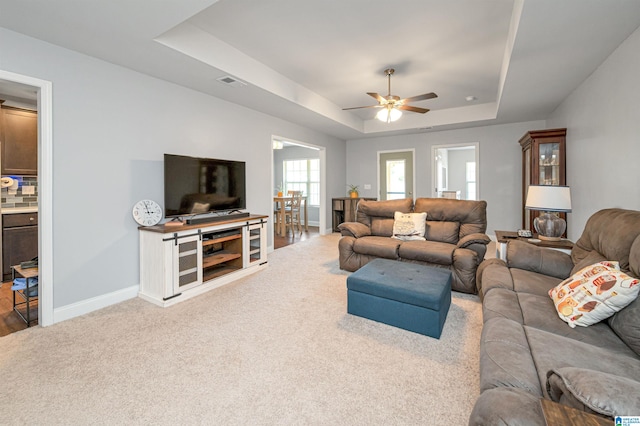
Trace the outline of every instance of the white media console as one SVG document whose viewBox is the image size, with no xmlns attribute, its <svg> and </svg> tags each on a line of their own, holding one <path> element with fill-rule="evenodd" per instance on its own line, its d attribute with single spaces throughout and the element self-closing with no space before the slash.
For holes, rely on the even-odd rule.
<svg viewBox="0 0 640 426">
<path fill-rule="evenodd" d="M 162 225 L 139 228 L 140 244 L 140 297 L 159 306 L 166 307 L 229 283 L 239 278 L 258 271 L 267 266 L 266 239 L 267 222 L 268 216 L 258 215 L 251 215 L 246 217 L 180 226 Z"/>
</svg>

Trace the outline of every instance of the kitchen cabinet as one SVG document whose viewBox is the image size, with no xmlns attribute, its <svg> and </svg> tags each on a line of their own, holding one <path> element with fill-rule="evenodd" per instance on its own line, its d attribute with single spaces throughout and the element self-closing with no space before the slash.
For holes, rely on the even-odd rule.
<svg viewBox="0 0 640 426">
<path fill-rule="evenodd" d="M 541 212 L 536 210 L 526 210 L 525 206 L 528 189 L 530 185 L 544 185 L 561 186 L 566 185 L 566 128 L 545 130 L 529 131 L 519 140 L 522 150 L 522 223 L 523 229 L 534 230 L 533 221 Z M 566 212 L 558 215 L 566 221 Z"/>
<path fill-rule="evenodd" d="M 11 266 L 19 264 L 24 261 L 31 260 L 38 255 L 38 213 L 18 213 L 14 214 L 2 214 L 2 257 L 3 281 L 11 280 Z"/>
<path fill-rule="evenodd" d="M 37 112 L 11 107 L 4 106 L 0 108 L 0 125 L 1 155 L 2 160 L 1 169 L 1 175 L 20 175 L 33 176 L 37 175 L 37 142 L 38 138 L 37 129 Z"/>
</svg>

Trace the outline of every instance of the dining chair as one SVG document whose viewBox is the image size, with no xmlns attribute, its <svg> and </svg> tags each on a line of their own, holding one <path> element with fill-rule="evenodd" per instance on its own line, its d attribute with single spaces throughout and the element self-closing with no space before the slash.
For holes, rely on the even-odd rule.
<svg viewBox="0 0 640 426">
<path fill-rule="evenodd" d="M 285 229 L 291 228 L 292 232 L 295 234 L 294 228 L 297 227 L 301 235 L 302 233 L 301 213 L 302 197 L 302 191 L 295 191 L 297 194 L 293 194 L 289 206 L 285 208 Z"/>
</svg>

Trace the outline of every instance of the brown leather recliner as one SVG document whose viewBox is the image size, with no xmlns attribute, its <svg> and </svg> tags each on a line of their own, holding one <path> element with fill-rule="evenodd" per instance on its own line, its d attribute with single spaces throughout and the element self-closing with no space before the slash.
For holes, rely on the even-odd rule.
<svg viewBox="0 0 640 426">
<path fill-rule="evenodd" d="M 473 201 L 432 198 L 417 198 L 414 204 L 411 198 L 401 200 L 377 201 L 360 200 L 357 209 L 356 222 L 347 222 L 339 225 L 342 236 L 339 242 L 339 261 L 341 270 L 356 271 L 374 258 L 383 258 L 422 264 L 450 269 L 452 273 L 452 290 L 468 293 L 476 293 L 476 269 L 483 259 L 490 239 L 486 234 L 486 201 Z M 427 213 L 425 236 L 426 241 L 404 241 L 392 238 L 395 211 L 404 212 Z"/>
</svg>

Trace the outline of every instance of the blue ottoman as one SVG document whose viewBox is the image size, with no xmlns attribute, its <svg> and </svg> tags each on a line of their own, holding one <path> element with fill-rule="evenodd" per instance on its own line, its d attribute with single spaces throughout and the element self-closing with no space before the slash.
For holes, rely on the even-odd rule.
<svg viewBox="0 0 640 426">
<path fill-rule="evenodd" d="M 440 337 L 451 302 L 451 271 L 444 269 L 384 259 L 375 259 L 347 277 L 348 313 L 418 333 L 436 338 Z"/>
</svg>

